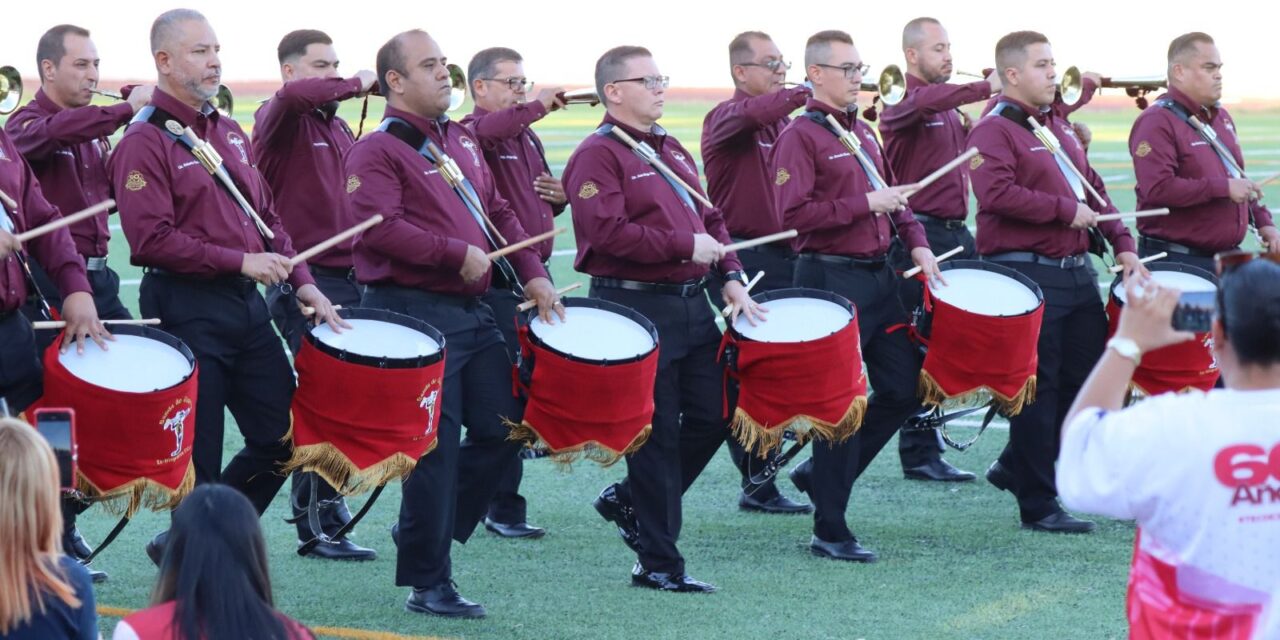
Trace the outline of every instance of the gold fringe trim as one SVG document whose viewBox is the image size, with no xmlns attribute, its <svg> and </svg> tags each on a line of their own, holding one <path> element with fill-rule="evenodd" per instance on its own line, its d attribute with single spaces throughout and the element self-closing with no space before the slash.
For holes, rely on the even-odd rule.
<svg viewBox="0 0 1280 640">
<path fill-rule="evenodd" d="M 507 440 L 523 442 L 527 448 L 550 451 L 549 459 L 563 471 L 570 471 L 574 463 L 582 459 L 594 462 L 605 468 L 612 466 L 624 457 L 633 454 L 646 443 L 652 433 L 652 424 L 645 425 L 632 441 L 620 452 L 612 449 L 595 440 L 555 451 L 550 446 L 532 425 L 524 421 L 518 424 L 512 421 L 503 419 L 510 431 Z"/>
<path fill-rule="evenodd" d="M 921 370 L 918 381 L 917 393 L 924 405 L 941 406 L 949 402 L 958 401 L 962 402 L 971 395 L 982 392 L 990 393 L 1003 415 L 1012 416 L 1019 414 L 1026 405 L 1034 402 L 1037 390 L 1037 375 L 1030 376 L 1019 391 L 1012 397 L 1006 396 L 985 385 L 980 386 L 949 396 L 927 371 Z"/>
<path fill-rule="evenodd" d="M 195 483 L 194 464 L 189 461 L 182 480 L 175 490 L 148 478 L 139 478 L 104 493 L 82 473 L 78 472 L 78 485 L 87 498 L 96 503 L 102 503 L 107 512 L 132 518 L 141 506 L 153 511 L 166 511 L 174 508 L 193 490 Z"/>
<path fill-rule="evenodd" d="M 739 406 L 735 411 L 731 426 L 734 436 L 745 448 L 762 458 L 766 458 L 769 452 L 777 450 L 781 445 L 784 433 L 789 430 L 793 432 L 798 443 L 802 443 L 814 438 L 835 442 L 844 442 L 861 428 L 868 402 L 866 396 L 857 396 L 838 422 L 832 423 L 805 414 L 797 415 L 777 425 L 763 425 Z"/>
<path fill-rule="evenodd" d="M 295 447 L 290 461 L 283 466 L 282 471 L 286 475 L 296 470 L 315 472 L 344 496 L 353 496 L 393 480 L 404 480 L 413 470 L 418 461 L 400 451 L 366 468 L 362 469 L 330 442 Z M 436 447 L 439 441 L 433 441 L 431 445 L 422 455 L 429 455 Z"/>
</svg>

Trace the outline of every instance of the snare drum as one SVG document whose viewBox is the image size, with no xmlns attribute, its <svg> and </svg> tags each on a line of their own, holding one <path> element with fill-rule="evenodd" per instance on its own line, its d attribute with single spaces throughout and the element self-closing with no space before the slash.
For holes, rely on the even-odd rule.
<svg viewBox="0 0 1280 640">
<path fill-rule="evenodd" d="M 725 334 L 722 348 L 729 375 L 738 380 L 739 394 L 733 418 L 733 430 L 743 446 L 762 455 L 778 447 L 785 431 L 791 430 L 800 442 L 813 436 L 835 442 L 849 437 L 860 428 L 866 407 L 867 384 L 862 361 L 856 311 L 848 300 L 831 292 L 793 287 L 755 295 L 752 299 L 768 308 L 767 319 L 753 327 L 742 314 Z"/>
<path fill-rule="evenodd" d="M 922 403 L 939 407 L 945 403 L 971 403 L 984 392 L 990 393 L 1005 416 L 1017 415 L 1035 396 L 1038 340 L 1044 311 L 1044 295 L 1033 280 L 1014 270 L 989 261 L 953 260 L 939 264 L 948 285 L 932 283 L 925 287 L 922 308 L 916 319 L 913 336 L 927 348 L 918 386 Z"/>
<path fill-rule="evenodd" d="M 1170 391 L 1179 392 L 1195 389 L 1208 390 L 1215 386 L 1220 374 L 1216 360 L 1213 355 L 1211 333 L 1197 333 L 1194 340 L 1171 345 L 1143 354 L 1141 363 L 1134 372 L 1132 386 L 1143 394 L 1154 395 Z M 1183 292 L 1201 291 L 1216 292 L 1218 279 L 1209 272 L 1191 265 L 1174 262 L 1154 262 L 1147 265 L 1154 279 L 1163 286 L 1176 288 Z M 1111 287 L 1107 307 L 1109 326 L 1108 337 L 1114 335 L 1127 294 L 1121 277 L 1117 277 Z"/>
<path fill-rule="evenodd" d="M 442 404 L 446 344 L 442 333 L 416 318 L 384 310 L 353 308 L 338 311 L 351 327 L 337 334 L 325 324 L 309 328 L 295 361 L 299 384 L 292 403 L 294 455 L 285 470 L 315 471 L 341 492 L 349 494 L 409 475 L 419 459 L 435 448 Z"/>
<path fill-rule="evenodd" d="M 520 425 L 511 425 L 513 438 L 537 448 L 545 448 L 555 460 L 568 463 L 582 456 L 607 466 L 639 449 L 647 439 L 652 427 L 655 381 L 658 362 L 658 338 L 656 328 L 646 317 L 625 306 L 595 298 L 563 298 L 566 320 L 545 324 L 533 310 L 520 330 L 521 356 L 520 379 L 528 400 Z"/>
<path fill-rule="evenodd" d="M 45 353 L 44 394 L 36 407 L 70 407 L 76 413 L 79 479 L 78 488 L 89 497 L 102 500 L 126 498 L 125 514 L 131 515 L 143 504 L 155 510 L 173 508 L 194 485 L 194 469 L 191 463 L 192 446 L 195 441 L 195 412 L 198 378 L 195 358 L 189 348 L 174 336 L 147 326 L 119 325 L 112 328 L 115 338 L 105 350 L 90 341 L 81 355 L 74 348 L 60 354 L 58 347 L 61 340 L 55 340 Z"/>
</svg>

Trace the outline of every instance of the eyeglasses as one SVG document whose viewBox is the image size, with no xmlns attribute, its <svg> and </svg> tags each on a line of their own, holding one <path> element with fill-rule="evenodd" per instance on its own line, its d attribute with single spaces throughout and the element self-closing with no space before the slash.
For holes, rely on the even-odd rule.
<svg viewBox="0 0 1280 640">
<path fill-rule="evenodd" d="M 1217 253 L 1214 257 L 1215 267 L 1218 277 L 1226 274 L 1255 259 L 1266 259 L 1280 265 L 1280 253 L 1244 251 L 1229 251 Z"/>
<path fill-rule="evenodd" d="M 630 78 L 614 80 L 611 84 L 626 82 L 638 82 L 643 83 L 645 89 L 652 91 L 660 87 L 664 89 L 668 88 L 670 79 L 668 76 L 646 76 L 642 77 Z"/>
<path fill-rule="evenodd" d="M 866 75 L 870 69 L 870 65 L 863 63 L 856 65 L 839 66 L 819 63 L 815 63 L 815 66 L 839 70 L 843 71 L 845 79 L 852 79 L 858 75 Z"/>
<path fill-rule="evenodd" d="M 486 81 L 502 83 L 506 84 L 510 90 L 515 91 L 522 89 L 527 92 L 531 90 L 535 83 L 523 77 L 512 77 L 510 78 L 481 78 Z"/>
<path fill-rule="evenodd" d="M 768 69 L 770 72 L 775 73 L 791 69 L 792 64 L 780 58 L 778 59 L 771 59 L 761 63 L 749 62 L 745 63 L 741 63 L 737 66 L 752 67 L 760 67 Z"/>
</svg>

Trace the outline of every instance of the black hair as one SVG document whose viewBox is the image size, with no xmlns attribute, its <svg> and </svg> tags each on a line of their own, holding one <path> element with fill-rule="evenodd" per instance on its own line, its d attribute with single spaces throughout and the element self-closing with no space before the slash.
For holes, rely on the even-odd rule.
<svg viewBox="0 0 1280 640">
<path fill-rule="evenodd" d="M 1254 259 L 1224 274 L 1220 279 L 1217 300 L 1217 314 L 1228 341 L 1232 345 L 1237 358 L 1242 365 L 1272 366 L 1280 363 L 1280 264 L 1264 259 Z"/>
</svg>

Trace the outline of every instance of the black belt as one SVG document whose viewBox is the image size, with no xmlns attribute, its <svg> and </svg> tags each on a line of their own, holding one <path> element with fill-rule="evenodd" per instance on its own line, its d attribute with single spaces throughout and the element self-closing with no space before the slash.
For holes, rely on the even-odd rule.
<svg viewBox="0 0 1280 640">
<path fill-rule="evenodd" d="M 1148 236 L 1140 236 L 1140 241 L 1147 248 L 1150 253 L 1157 253 L 1161 251 L 1208 258 L 1212 258 L 1216 252 L 1196 249 L 1188 246 L 1159 239 Z"/>
<path fill-rule="evenodd" d="M 193 275 L 176 273 L 159 267 L 144 267 L 144 274 L 166 279 L 175 280 L 206 286 L 218 286 L 229 287 L 244 291 L 256 289 L 258 282 L 243 276 L 228 276 L 202 277 Z"/>
<path fill-rule="evenodd" d="M 928 214 L 917 212 L 913 212 L 914 217 L 923 224 L 934 226 L 939 226 L 948 230 L 955 230 L 967 228 L 965 218 L 955 219 L 946 219 Z"/>
<path fill-rule="evenodd" d="M 432 303 L 459 308 L 466 310 L 473 310 L 481 304 L 481 297 L 473 296 L 437 293 L 416 288 L 403 286 L 387 283 L 372 283 L 366 285 L 365 290 L 366 294 L 382 293 L 409 299 L 424 300 Z"/>
<path fill-rule="evenodd" d="M 708 280 L 708 276 L 682 283 L 655 283 L 627 280 L 623 279 L 593 276 L 590 281 L 592 287 L 599 287 L 668 295 L 675 295 L 685 298 L 690 298 L 699 295 L 706 287 Z"/>
<path fill-rule="evenodd" d="M 778 242 L 759 245 L 743 250 L 746 251 L 753 251 L 760 254 L 789 259 L 794 258 L 795 254 L 787 243 L 783 242 Z M 750 238 L 731 237 L 731 243 L 739 243 Z"/>
<path fill-rule="evenodd" d="M 882 256 L 875 258 L 859 258 L 844 256 L 814 253 L 803 253 L 799 255 L 799 259 L 804 260 L 811 260 L 836 265 L 869 270 L 876 270 L 884 268 L 886 264 L 886 256 Z"/>
<path fill-rule="evenodd" d="M 354 269 L 350 267 L 341 268 L 337 267 L 329 267 L 309 264 L 308 267 L 313 275 L 324 276 L 324 277 L 344 279 L 354 279 Z"/>
<path fill-rule="evenodd" d="M 1066 269 L 1084 268 L 1088 263 L 1088 254 L 1079 254 L 1058 258 L 1049 257 L 1031 252 L 1007 252 L 982 256 L 983 260 L 998 262 L 1015 262 L 1041 264 Z"/>
</svg>

